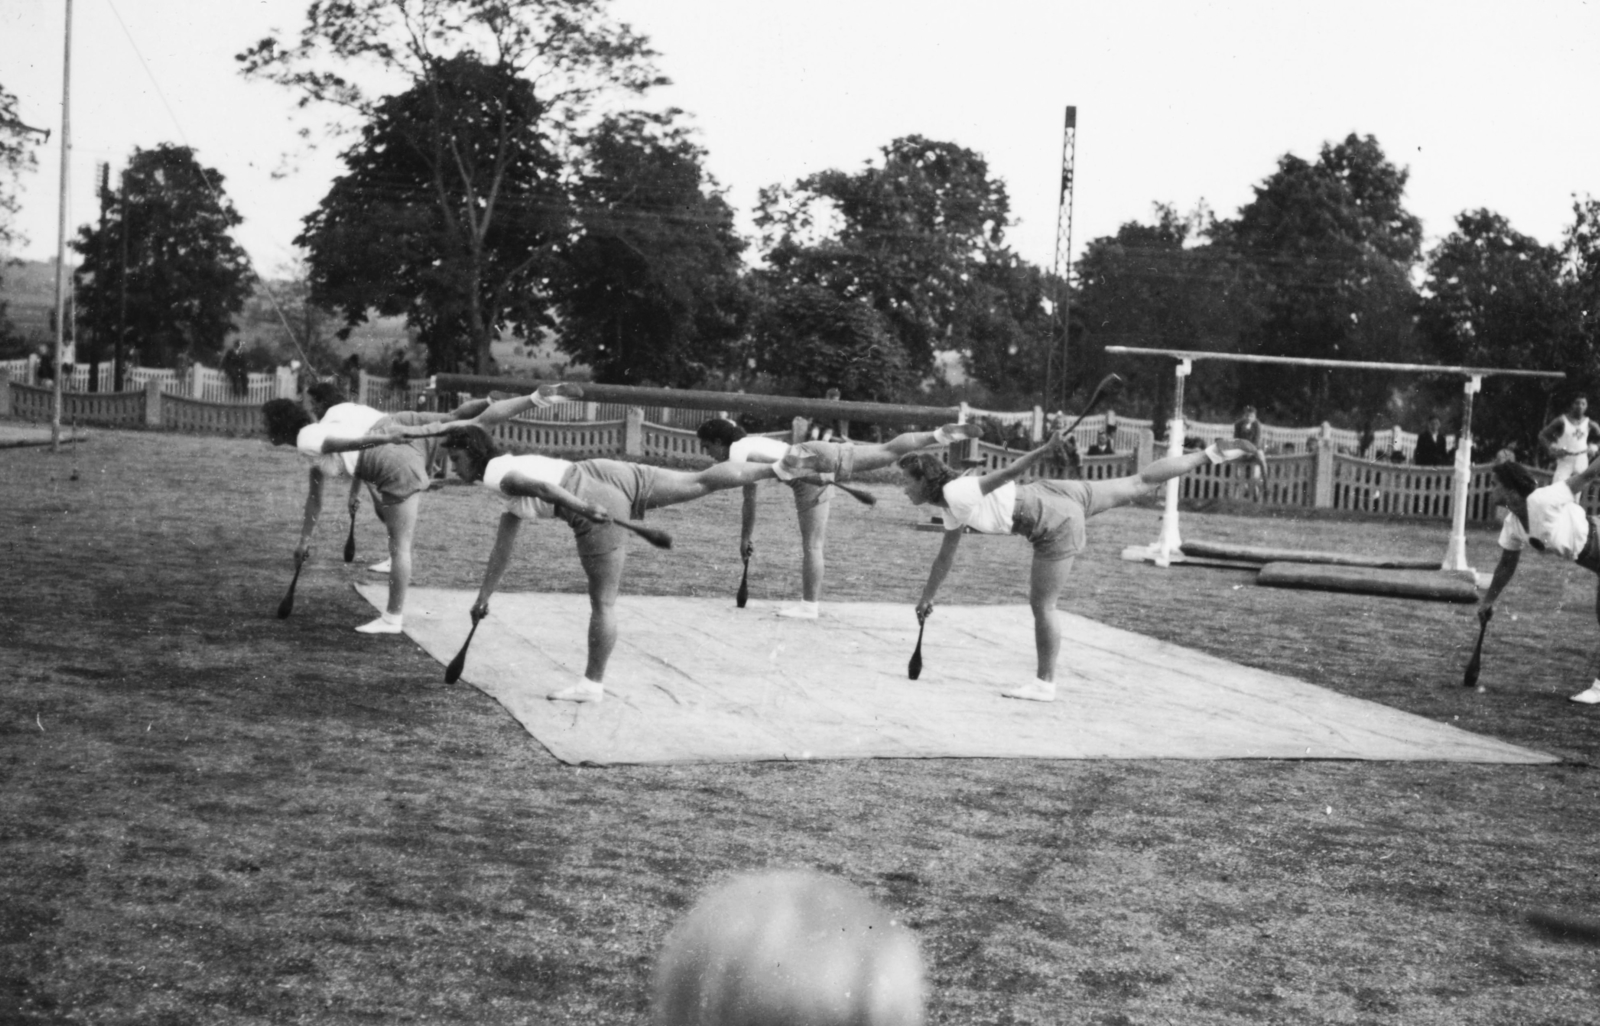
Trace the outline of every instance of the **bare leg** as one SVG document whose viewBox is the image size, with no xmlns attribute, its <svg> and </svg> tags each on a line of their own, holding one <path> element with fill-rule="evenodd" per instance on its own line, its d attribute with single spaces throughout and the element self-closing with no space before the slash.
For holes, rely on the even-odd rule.
<svg viewBox="0 0 1600 1026">
<path fill-rule="evenodd" d="M 588 654 L 585 677 L 596 684 L 602 683 L 607 665 L 617 640 L 615 609 L 627 549 L 620 547 L 608 553 L 581 557 L 581 562 L 588 580 L 588 590 L 591 606 L 591 617 L 588 632 Z"/>
<path fill-rule="evenodd" d="M 802 542 L 802 596 L 805 601 L 814 603 L 820 601 L 820 593 L 825 571 L 825 538 L 831 502 L 823 502 L 798 513 Z"/>
<path fill-rule="evenodd" d="M 1060 647 L 1060 630 L 1056 607 L 1074 563 L 1074 559 L 1046 560 L 1035 557 L 1032 562 L 1030 577 L 1030 605 L 1034 613 L 1037 656 L 1037 675 L 1040 680 L 1054 683 L 1055 669 Z"/>
<path fill-rule="evenodd" d="M 402 616 L 412 570 L 412 549 L 421 496 L 419 492 L 396 504 L 378 507 L 382 512 L 381 516 L 388 533 L 390 562 L 387 603 L 384 614 L 377 619 L 356 628 L 358 632 L 370 634 L 397 634 L 402 632 Z"/>
<path fill-rule="evenodd" d="M 1203 451 L 1161 458 L 1149 464 L 1137 475 L 1101 481 L 1093 482 L 1095 512 L 1127 504 L 1152 494 L 1161 485 L 1173 478 L 1179 477 L 1207 464 L 1209 460 Z"/>
<path fill-rule="evenodd" d="M 903 456 L 941 443 L 934 432 L 905 432 L 885 442 L 876 444 L 858 444 L 853 446 L 853 471 L 867 471 L 892 465 Z"/>
<path fill-rule="evenodd" d="M 412 549 L 420 502 L 420 493 L 410 496 L 401 503 L 386 507 L 383 520 L 388 530 L 391 565 L 387 611 L 398 616 L 403 610 L 412 571 Z"/>
<path fill-rule="evenodd" d="M 717 491 L 746 486 L 768 478 L 774 478 L 773 464 L 738 462 L 722 462 L 697 472 L 690 472 L 661 469 L 657 471 L 653 490 L 649 500 L 649 508 L 663 507 L 700 498 Z"/>
</svg>

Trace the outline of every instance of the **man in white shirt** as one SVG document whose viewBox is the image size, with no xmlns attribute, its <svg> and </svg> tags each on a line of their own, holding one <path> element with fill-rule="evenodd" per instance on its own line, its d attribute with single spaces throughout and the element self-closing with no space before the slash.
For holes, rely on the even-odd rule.
<svg viewBox="0 0 1600 1026">
<path fill-rule="evenodd" d="M 725 418 L 713 418 L 701 424 L 696 433 L 707 452 L 715 461 L 771 463 L 780 465 L 776 475 L 792 488 L 802 539 L 802 597 L 798 605 L 782 608 L 777 616 L 814 620 L 819 617 L 821 589 L 825 570 L 825 539 L 832 493 L 826 481 L 848 482 L 853 474 L 890 466 L 904 455 L 938 444 L 947 445 L 967 437 L 977 437 L 980 430 L 976 425 L 952 424 L 933 432 L 905 432 L 884 443 L 857 443 L 816 440 L 793 446 L 772 437 L 747 435 L 739 425 Z M 748 561 L 754 550 L 752 537 L 756 515 L 756 489 L 753 484 L 745 487 L 741 523 L 740 556 Z"/>
<path fill-rule="evenodd" d="M 1516 572 L 1524 547 L 1562 558 L 1600 575 L 1600 520 L 1588 514 L 1577 498 L 1600 472 L 1599 462 L 1572 476 L 1540 488 L 1532 474 L 1522 465 L 1509 461 L 1495 464 L 1492 470 L 1496 481 L 1492 500 L 1508 509 L 1498 541 L 1502 551 L 1489 585 L 1479 602 L 1478 616 L 1482 622 L 1491 616 L 1497 599 Z M 1580 704 L 1600 704 L 1600 677 L 1588 689 L 1569 697 Z M 1600 585 L 1597 585 L 1596 612 L 1600 619 Z"/>
<path fill-rule="evenodd" d="M 1568 409 L 1541 430 L 1539 438 L 1555 461 L 1552 483 L 1560 482 L 1586 469 L 1591 459 L 1600 448 L 1600 426 L 1595 425 L 1586 415 L 1587 399 L 1581 395 L 1572 399 Z"/>
</svg>

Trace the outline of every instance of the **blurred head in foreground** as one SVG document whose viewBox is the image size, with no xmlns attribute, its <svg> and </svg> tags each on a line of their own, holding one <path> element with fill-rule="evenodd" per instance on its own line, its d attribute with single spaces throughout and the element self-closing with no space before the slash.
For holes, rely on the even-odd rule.
<svg viewBox="0 0 1600 1026">
<path fill-rule="evenodd" d="M 922 960 L 915 937 L 858 889 L 841 880 L 809 871 L 768 871 L 739 876 L 705 894 L 665 939 L 653 978 L 652 1026 L 921 1026 L 924 1020 L 924 977 Z"/>
</svg>

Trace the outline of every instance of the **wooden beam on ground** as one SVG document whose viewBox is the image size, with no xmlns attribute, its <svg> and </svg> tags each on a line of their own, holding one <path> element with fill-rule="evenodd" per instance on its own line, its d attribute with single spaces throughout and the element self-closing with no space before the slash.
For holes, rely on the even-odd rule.
<svg viewBox="0 0 1600 1026">
<path fill-rule="evenodd" d="M 1477 602 L 1478 594 L 1475 577 L 1471 571 L 1417 571 L 1281 562 L 1263 565 L 1256 582 L 1264 586 L 1334 591 L 1469 604 Z"/>
<path fill-rule="evenodd" d="M 1319 551 L 1298 550 L 1242 545 L 1184 541 L 1179 548 L 1186 557 L 1199 557 L 1220 560 L 1236 560 L 1259 564 L 1279 562 L 1314 564 L 1382 569 L 1439 570 L 1439 560 L 1433 560 Z"/>
<path fill-rule="evenodd" d="M 939 425 L 959 421 L 962 407 L 921 406 L 706 391 L 588 383 L 581 383 L 586 401 L 644 406 L 664 406 L 712 411 L 750 412 L 770 416 L 800 416 L 817 419 L 903 425 Z M 438 374 L 434 380 L 436 389 L 486 396 L 490 391 L 530 393 L 542 383 L 531 379 L 453 374 Z"/>
</svg>

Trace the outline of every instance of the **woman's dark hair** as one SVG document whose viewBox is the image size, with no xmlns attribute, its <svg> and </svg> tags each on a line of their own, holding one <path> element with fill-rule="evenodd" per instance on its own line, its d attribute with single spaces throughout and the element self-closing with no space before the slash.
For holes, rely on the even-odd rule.
<svg viewBox="0 0 1600 1026">
<path fill-rule="evenodd" d="M 1491 470 L 1501 485 L 1524 498 L 1537 488 L 1537 482 L 1529 470 L 1520 464 L 1510 460 L 1492 465 Z"/>
<path fill-rule="evenodd" d="M 332 407 L 348 400 L 347 393 L 337 385 L 329 382 L 318 382 L 309 386 L 306 390 L 307 398 L 318 420 Z"/>
<path fill-rule="evenodd" d="M 937 456 L 930 453 L 919 453 L 904 454 L 898 462 L 898 467 L 912 478 L 926 482 L 935 494 L 941 494 L 945 485 L 960 476 Z"/>
<path fill-rule="evenodd" d="M 724 418 L 712 418 L 701 424 L 695 433 L 702 443 L 729 446 L 746 436 L 744 429 L 732 421 Z"/>
<path fill-rule="evenodd" d="M 459 427 L 448 427 L 443 436 L 442 444 L 445 449 L 466 457 L 468 471 L 472 481 L 481 481 L 485 475 L 487 463 L 506 452 L 496 444 L 486 429 L 476 424 L 467 424 Z"/>
<path fill-rule="evenodd" d="M 289 445 L 294 444 L 300 431 L 314 422 L 310 414 L 297 401 L 286 399 L 272 399 L 262 405 L 263 418 L 268 438 L 272 445 Z"/>
</svg>

